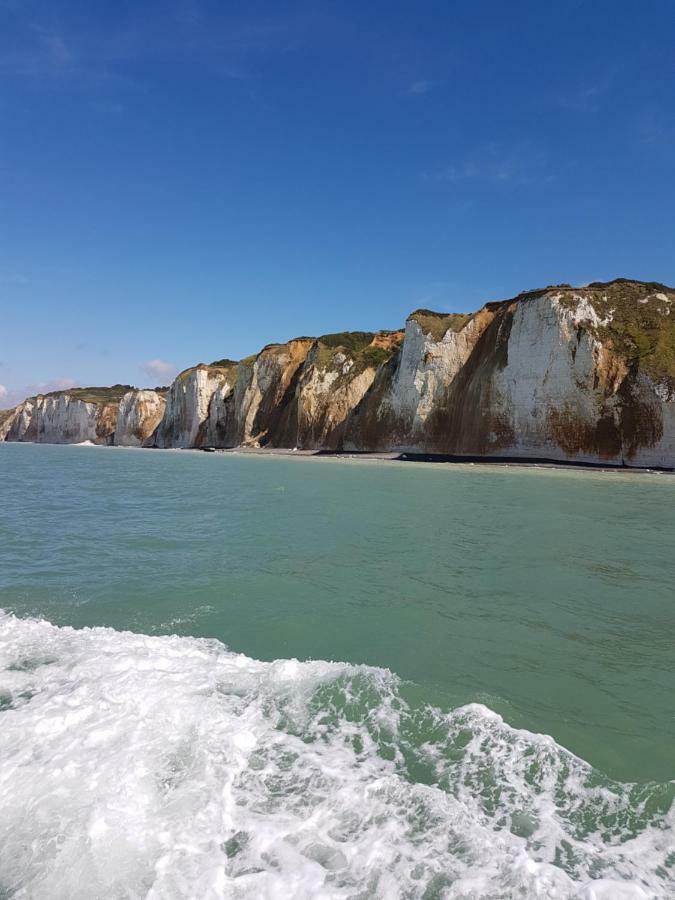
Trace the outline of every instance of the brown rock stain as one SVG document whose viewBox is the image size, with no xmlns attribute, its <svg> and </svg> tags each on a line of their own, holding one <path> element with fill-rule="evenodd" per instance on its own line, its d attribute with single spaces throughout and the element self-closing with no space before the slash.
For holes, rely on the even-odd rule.
<svg viewBox="0 0 675 900">
<path fill-rule="evenodd" d="M 442 453 L 457 454 L 486 455 L 511 445 L 515 438 L 512 425 L 508 418 L 498 411 L 500 403 L 495 391 L 495 377 L 508 363 L 508 345 L 516 303 L 488 304 L 477 316 L 480 329 L 477 333 L 477 339 L 467 360 L 451 385 L 445 399 L 428 417 L 425 430 L 428 449 Z"/>
<path fill-rule="evenodd" d="M 119 402 L 109 403 L 97 408 L 96 419 L 96 442 L 107 444 L 112 444 L 114 440 L 114 435 L 117 424 L 117 419 L 119 407 Z"/>
</svg>

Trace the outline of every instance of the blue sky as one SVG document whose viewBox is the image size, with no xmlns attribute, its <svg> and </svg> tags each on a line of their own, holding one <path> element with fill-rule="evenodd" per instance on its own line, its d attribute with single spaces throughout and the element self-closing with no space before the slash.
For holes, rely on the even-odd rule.
<svg viewBox="0 0 675 900">
<path fill-rule="evenodd" d="M 561 281 L 579 283 L 621 275 L 675 283 L 675 5 L 672 0 L 529 2 L 271 2 L 0 0 L 0 386 L 0 405 L 9 405 L 41 386 L 127 382 L 146 386 L 165 382 L 181 367 L 226 356 L 239 358 L 272 341 L 337 330 L 397 328 L 415 307 L 465 311 L 525 289 Z"/>
</svg>

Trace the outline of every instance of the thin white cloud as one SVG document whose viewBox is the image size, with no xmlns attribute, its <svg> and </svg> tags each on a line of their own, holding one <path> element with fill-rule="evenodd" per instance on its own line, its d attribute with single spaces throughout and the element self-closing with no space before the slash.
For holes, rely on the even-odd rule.
<svg viewBox="0 0 675 900">
<path fill-rule="evenodd" d="M 414 81 L 410 84 L 405 92 L 408 96 L 422 95 L 430 92 L 433 88 L 433 81 L 422 79 Z"/>
<path fill-rule="evenodd" d="M 0 402 L 2 402 L 5 397 L 7 397 L 8 393 L 9 393 L 8 389 L 5 385 L 1 384 L 0 385 Z"/>
<path fill-rule="evenodd" d="M 74 57 L 60 34 L 41 29 L 37 29 L 40 36 L 40 39 L 46 50 L 52 63 L 58 66 L 69 65 L 74 61 Z"/>
<path fill-rule="evenodd" d="M 18 273 L 8 273 L 6 274 L 0 274 L 0 283 L 6 284 L 23 285 L 27 284 L 29 280 L 26 276 Z"/>
<path fill-rule="evenodd" d="M 507 148 L 494 144 L 479 149 L 471 156 L 461 161 L 453 163 L 438 171 L 424 174 L 425 181 L 444 182 L 456 184 L 466 182 L 482 182 L 496 184 L 511 184 L 515 185 L 544 184 L 554 181 L 557 175 L 549 170 L 545 155 L 539 150 L 526 143 L 515 147 Z"/>
<path fill-rule="evenodd" d="M 645 145 L 650 145 L 657 149 L 667 149 L 670 153 L 675 137 L 675 121 L 672 114 L 651 103 L 650 106 L 642 110 L 635 119 L 635 126 L 634 130 L 638 141 Z"/>
<path fill-rule="evenodd" d="M 20 78 L 43 79 L 65 85 L 77 78 L 79 83 L 95 89 L 102 85 L 131 88 L 142 84 L 141 77 L 127 70 L 140 61 L 147 66 L 170 60 L 180 65 L 191 65 L 206 69 L 214 76 L 240 80 L 249 78 L 258 61 L 270 55 L 297 51 L 324 34 L 330 34 L 333 17 L 311 13 L 289 14 L 277 13 L 242 20 L 224 4 L 204 11 L 198 2 L 173 3 L 175 13 L 158 16 L 148 4 L 133 4 L 128 16 L 116 23 L 102 27 L 88 17 L 73 17 L 58 31 L 41 21 L 33 24 L 27 41 L 22 31 L 17 30 L 14 39 L 5 51 L 0 46 L 0 73 Z"/>
<path fill-rule="evenodd" d="M 558 101 L 560 105 L 566 109 L 583 112 L 593 112 L 598 110 L 604 97 L 609 93 L 612 87 L 612 73 L 607 73 L 606 75 L 595 81 L 584 84 L 560 96 Z"/>
<path fill-rule="evenodd" d="M 157 358 L 146 361 L 140 367 L 150 378 L 162 381 L 172 380 L 177 371 L 177 367 L 172 363 Z"/>
<path fill-rule="evenodd" d="M 513 169 L 513 163 L 505 159 L 503 160 L 494 160 L 487 162 L 480 162 L 473 160 L 468 160 L 458 164 L 452 164 L 437 174 L 437 179 L 442 181 L 459 182 L 474 179 L 480 179 L 492 181 L 507 181 L 512 177 Z"/>
</svg>

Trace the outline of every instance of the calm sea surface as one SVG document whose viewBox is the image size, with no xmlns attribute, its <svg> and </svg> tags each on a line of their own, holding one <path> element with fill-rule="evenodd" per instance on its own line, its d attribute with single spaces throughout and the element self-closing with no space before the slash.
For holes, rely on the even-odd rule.
<svg viewBox="0 0 675 900">
<path fill-rule="evenodd" d="M 675 771 L 675 476 L 495 467 L 387 463 L 77 447 L 0 444 L 0 608 L 0 666 L 0 896 L 62 897 L 667 897 L 675 894 L 672 778 Z"/>
</svg>

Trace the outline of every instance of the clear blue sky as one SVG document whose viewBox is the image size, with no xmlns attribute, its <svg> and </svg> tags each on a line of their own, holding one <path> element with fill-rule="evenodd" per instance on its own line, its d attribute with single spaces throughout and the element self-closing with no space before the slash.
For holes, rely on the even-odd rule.
<svg viewBox="0 0 675 900">
<path fill-rule="evenodd" d="M 284 2 L 0 0 L 0 383 L 6 387 L 0 406 L 38 385 L 128 382 L 145 385 L 166 381 L 171 369 L 226 356 L 245 356 L 270 341 L 337 330 L 396 328 L 416 306 L 459 311 L 555 281 L 584 282 L 621 275 L 675 283 L 675 3 L 671 0 L 569 0 L 549 2 Z"/>
</svg>

